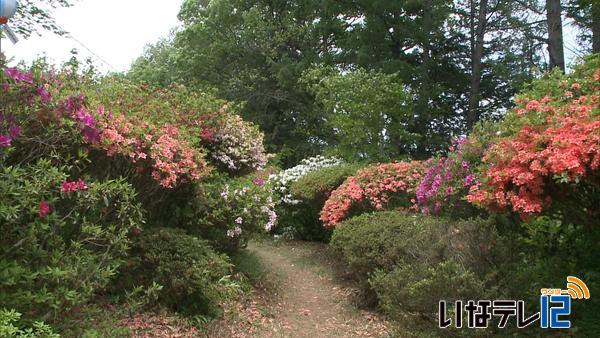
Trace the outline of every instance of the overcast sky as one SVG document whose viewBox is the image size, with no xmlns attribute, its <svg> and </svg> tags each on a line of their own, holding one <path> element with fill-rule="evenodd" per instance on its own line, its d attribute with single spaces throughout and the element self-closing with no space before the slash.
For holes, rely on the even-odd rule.
<svg viewBox="0 0 600 338">
<path fill-rule="evenodd" d="M 74 48 L 78 50 L 81 60 L 92 56 L 97 67 L 104 71 L 116 70 L 121 71 L 127 70 L 134 59 L 142 54 L 145 45 L 156 41 L 160 38 L 167 36 L 170 30 L 180 24 L 176 17 L 179 11 L 182 0 L 76 0 L 73 7 L 56 9 L 53 14 L 58 24 L 80 42 L 111 66 L 104 64 L 74 40 L 47 32 L 43 33 L 42 37 L 33 36 L 26 40 L 22 39 L 14 46 L 7 38 L 2 40 L 2 49 L 8 58 L 14 57 L 13 64 L 21 60 L 29 62 L 37 57 L 44 54 L 56 63 L 62 63 L 71 57 L 70 51 Z"/>
<path fill-rule="evenodd" d="M 46 31 L 41 37 L 33 36 L 27 40 L 22 39 L 15 45 L 3 38 L 2 49 L 9 58 L 14 58 L 11 64 L 23 60 L 29 63 L 38 56 L 45 55 L 58 65 L 71 57 L 70 50 L 77 48 L 81 60 L 91 56 L 101 71 L 127 71 L 133 60 L 142 54 L 144 46 L 168 35 L 170 30 L 180 24 L 176 17 L 183 0 L 75 0 L 73 7 L 56 9 L 54 13 L 57 23 L 75 39 L 84 45 L 98 56 L 93 55 L 73 39 L 58 36 Z M 575 42 L 575 31 L 565 22 L 565 56 L 568 61 L 573 60 L 574 55 L 573 50 L 578 48 Z"/>
</svg>

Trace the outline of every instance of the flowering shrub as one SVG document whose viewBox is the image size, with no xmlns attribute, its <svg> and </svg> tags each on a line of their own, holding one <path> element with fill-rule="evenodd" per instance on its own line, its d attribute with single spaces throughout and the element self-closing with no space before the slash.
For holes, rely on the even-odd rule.
<svg viewBox="0 0 600 338">
<path fill-rule="evenodd" d="M 194 181 L 207 175 L 209 171 L 208 165 L 204 158 L 203 150 L 193 147 L 181 137 L 179 129 L 172 125 L 166 125 L 160 129 L 145 122 L 137 124 L 124 117 L 104 119 L 101 123 L 103 128 L 101 132 L 101 143 L 97 146 L 106 151 L 107 156 L 111 157 L 116 155 L 120 155 L 131 160 L 143 173 L 146 164 L 151 163 L 151 177 L 165 188 L 173 188 L 183 182 Z"/>
<path fill-rule="evenodd" d="M 267 162 L 267 158 L 263 144 L 263 135 L 256 126 L 243 120 L 237 115 L 229 113 L 225 113 L 215 131 L 208 129 L 202 129 L 201 136 L 203 140 L 208 141 L 212 158 L 231 172 L 245 172 L 263 169 Z"/>
<path fill-rule="evenodd" d="M 285 170 L 277 174 L 270 175 L 268 181 L 269 185 L 280 197 L 282 203 L 290 205 L 298 204 L 300 201 L 293 198 L 290 192 L 290 185 L 309 173 L 325 168 L 339 165 L 343 163 L 342 160 L 334 157 L 328 158 L 321 155 L 305 159 L 304 159 L 296 166 Z"/>
<path fill-rule="evenodd" d="M 94 110 L 85 102 L 89 99 L 83 94 L 69 95 L 61 100 L 61 92 L 64 88 L 65 75 L 39 72 L 35 74 L 31 72 L 24 73 L 16 69 L 5 70 L 6 77 L 1 95 L 10 103 L 0 114 L 0 142 L 4 148 L 11 146 L 14 139 L 22 138 L 24 143 L 32 143 L 44 139 L 53 146 L 57 143 L 67 143 L 78 150 L 86 144 L 92 149 L 102 149 L 108 157 L 120 155 L 137 165 L 139 173 L 144 173 L 143 167 L 145 163 L 152 168 L 151 177 L 166 188 L 172 188 L 181 182 L 199 179 L 209 173 L 202 148 L 194 147 L 181 136 L 178 128 L 169 124 L 159 127 L 150 122 L 140 123 L 136 118 L 110 113 L 101 104 Z M 69 138 L 53 141 L 56 137 L 51 136 L 51 132 L 56 130 L 55 126 L 59 127 L 59 135 L 66 133 L 71 134 Z M 36 144 L 23 145 L 36 151 Z M 28 104 L 23 109 L 23 102 Z"/>
<path fill-rule="evenodd" d="M 466 153 L 475 153 L 481 154 L 481 148 L 478 148 L 475 143 L 465 138 L 461 138 L 454 141 L 447 157 L 434 158 L 428 161 L 424 164 L 427 169 L 417 189 L 416 193 L 417 201 L 421 210 L 425 214 L 441 215 L 440 214 L 468 216 L 472 214 L 472 209 L 468 203 L 463 203 L 463 199 L 467 194 L 471 186 L 480 184 L 474 169 L 479 163 L 480 158 L 471 156 L 474 160 L 470 160 Z"/>
<path fill-rule="evenodd" d="M 196 232 L 212 241 L 217 247 L 227 251 L 234 251 L 245 244 L 251 234 L 259 232 L 269 232 L 275 227 L 277 220 L 274 201 L 271 192 L 261 179 L 253 178 L 224 179 L 223 177 L 218 177 L 197 187 L 195 203 L 196 209 L 195 221 L 190 226 L 192 232 Z"/>
<path fill-rule="evenodd" d="M 323 208 L 320 218 L 326 227 L 333 227 L 349 216 L 354 209 L 381 210 L 395 206 L 414 209 L 416 205 L 415 194 L 416 189 L 421 180 L 424 170 L 423 163 L 416 161 L 410 162 L 398 162 L 373 165 L 358 171 L 357 175 L 349 177 L 340 187 L 333 191 Z"/>
<path fill-rule="evenodd" d="M 497 139 L 483 157 L 484 173 L 481 186 L 477 185 L 472 186 L 468 198 L 470 202 L 484 206 L 494 211 L 509 209 L 518 213 L 523 217 L 539 213 L 549 208 L 555 199 L 560 199 L 576 188 L 583 191 L 582 186 L 589 184 L 597 187 L 598 169 L 600 165 L 600 116 L 598 107 L 600 94 L 599 69 L 592 73 L 588 72 L 585 78 L 577 77 L 577 72 L 573 77 L 558 81 L 554 79 L 543 81 L 544 89 L 518 99 L 518 105 L 501 125 L 502 130 L 517 130 Z"/>
<path fill-rule="evenodd" d="M 67 312 L 76 306 L 84 304 L 97 292 L 103 289 L 122 263 L 129 245 L 128 235 L 132 229 L 141 226 L 144 221 L 140 207 L 135 201 L 135 193 L 131 186 L 123 181 L 85 182 L 82 190 L 78 180 L 68 180 L 67 167 L 55 168 L 47 161 L 41 161 L 34 166 L 18 167 L 4 167 L 0 173 L 0 231 L 2 235 L 0 250 L 0 303 L 21 313 L 27 318 Z M 70 183 L 75 183 L 76 187 L 72 189 Z"/>
</svg>

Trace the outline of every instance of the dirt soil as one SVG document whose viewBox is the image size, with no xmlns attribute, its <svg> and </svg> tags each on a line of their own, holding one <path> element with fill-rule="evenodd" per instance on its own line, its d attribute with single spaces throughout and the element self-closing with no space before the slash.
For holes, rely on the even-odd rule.
<svg viewBox="0 0 600 338">
<path fill-rule="evenodd" d="M 303 242 L 284 242 L 276 244 L 269 242 L 251 242 L 248 249 L 260 258 L 276 281 L 275 290 L 270 290 L 267 295 L 261 296 L 245 305 L 240 311 L 241 315 L 238 324 L 232 324 L 227 329 L 226 335 L 232 337 L 309 337 L 313 338 L 330 337 L 384 337 L 389 336 L 388 324 L 379 314 L 355 308 L 351 300 L 357 291 L 337 277 L 335 271 L 336 263 L 326 254 L 327 246 L 323 244 Z M 225 336 L 222 330 L 220 334 L 213 334 L 208 336 Z"/>
</svg>

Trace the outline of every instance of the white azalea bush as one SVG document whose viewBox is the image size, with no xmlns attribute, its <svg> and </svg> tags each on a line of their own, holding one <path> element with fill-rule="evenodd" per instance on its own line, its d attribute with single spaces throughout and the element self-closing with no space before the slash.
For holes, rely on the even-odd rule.
<svg viewBox="0 0 600 338">
<path fill-rule="evenodd" d="M 263 142 L 264 134 L 253 124 L 243 120 L 240 116 L 230 113 L 226 113 L 214 132 L 208 130 L 204 131 L 202 136 L 204 140 L 208 141 L 212 159 L 221 165 L 228 171 L 232 173 L 246 173 L 258 170 L 263 169 L 267 162 L 268 158 L 264 148 Z"/>
<path fill-rule="evenodd" d="M 325 168 L 339 165 L 344 163 L 344 161 L 335 157 L 326 157 L 319 155 L 314 157 L 303 159 L 297 166 L 287 169 L 276 174 L 270 175 L 267 183 L 269 186 L 280 198 L 279 202 L 289 205 L 295 205 L 301 202 L 295 199 L 294 199 L 290 192 L 290 187 L 291 183 L 295 182 L 309 173 Z"/>
<path fill-rule="evenodd" d="M 225 177 L 220 177 L 212 181 L 198 186 L 196 194 L 197 198 L 195 220 L 193 230 L 210 240 L 217 248 L 229 252 L 233 252 L 245 245 L 252 234 L 270 232 L 275 226 L 278 218 L 275 208 L 275 204 L 272 192 L 265 184 L 264 179 L 247 177 L 232 179 Z"/>
</svg>

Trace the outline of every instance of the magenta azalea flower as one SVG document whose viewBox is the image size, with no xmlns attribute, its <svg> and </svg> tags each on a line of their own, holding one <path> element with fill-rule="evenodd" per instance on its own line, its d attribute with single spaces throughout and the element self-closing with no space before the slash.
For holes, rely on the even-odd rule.
<svg viewBox="0 0 600 338">
<path fill-rule="evenodd" d="M 52 95 L 48 92 L 44 86 L 38 87 L 36 91 L 40 97 L 42 101 L 42 102 L 46 103 L 50 101 L 52 97 Z"/>
<path fill-rule="evenodd" d="M 0 147 L 7 147 L 11 146 L 12 138 L 8 135 L 0 135 Z"/>
<path fill-rule="evenodd" d="M 42 218 L 46 218 L 50 212 L 50 206 L 48 202 L 46 201 L 41 201 L 39 205 L 39 217 Z"/>
<path fill-rule="evenodd" d="M 10 137 L 14 139 L 19 137 L 21 134 L 21 128 L 18 126 L 12 125 L 9 129 L 9 133 Z"/>
<path fill-rule="evenodd" d="M 11 78 L 17 82 L 25 82 L 31 84 L 33 83 L 33 75 L 31 72 L 27 73 L 24 73 L 13 67 L 14 68 L 9 68 L 5 69 L 5 73 Z"/>
</svg>

